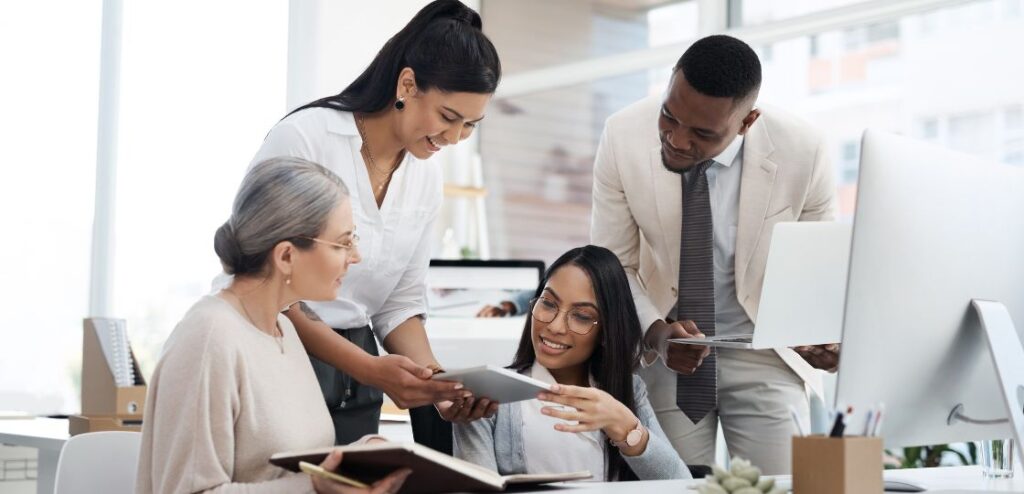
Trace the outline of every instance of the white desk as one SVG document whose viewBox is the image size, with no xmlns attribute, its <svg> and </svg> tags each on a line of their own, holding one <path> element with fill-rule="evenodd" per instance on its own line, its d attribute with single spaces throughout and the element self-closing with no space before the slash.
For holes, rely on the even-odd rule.
<svg viewBox="0 0 1024 494">
<path fill-rule="evenodd" d="M 1019 478 L 994 480 L 982 478 L 980 466 L 946 467 L 926 469 L 911 469 L 885 472 L 885 477 L 909 481 L 926 487 L 945 494 L 980 494 L 984 492 L 1024 492 L 1024 479 Z M 689 488 L 702 484 L 704 480 L 663 480 L 614 483 L 598 482 L 584 482 L 559 484 L 560 490 L 569 491 L 564 494 L 644 494 L 663 493 L 684 494 L 697 492 Z M 554 494 L 553 489 L 534 491 L 537 493 Z"/>
<path fill-rule="evenodd" d="M 69 437 L 69 429 L 68 420 L 62 419 L 36 418 L 32 419 L 6 419 L 0 420 L 0 443 L 10 445 L 34 448 L 38 449 L 37 470 L 37 494 L 52 494 L 54 490 L 54 484 L 57 465 L 62 447 Z"/>
<path fill-rule="evenodd" d="M 61 449 L 69 437 L 67 419 L 56 419 L 37 418 L 32 419 L 0 420 L 0 443 L 39 449 L 37 494 L 52 494 L 53 490 L 57 464 Z M 912 469 L 885 472 L 886 478 L 906 480 L 949 494 L 966 491 L 981 492 L 1024 492 L 1024 479 L 1018 470 L 1015 479 L 984 479 L 978 466 L 967 467 L 948 467 L 928 469 Z M 561 488 L 575 494 L 650 494 L 656 492 L 671 492 L 675 494 L 687 494 L 687 488 L 698 484 L 703 481 L 676 481 L 650 481 L 619 483 L 605 483 L 595 482 L 562 484 Z M 381 434 L 393 441 L 412 442 L 411 430 L 408 423 L 382 423 L 380 429 Z M 549 488 L 540 492 L 552 494 L 553 490 Z"/>
</svg>

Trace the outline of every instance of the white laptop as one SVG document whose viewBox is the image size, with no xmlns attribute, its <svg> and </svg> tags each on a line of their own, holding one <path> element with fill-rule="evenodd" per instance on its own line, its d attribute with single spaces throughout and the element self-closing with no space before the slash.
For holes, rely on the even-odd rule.
<svg viewBox="0 0 1024 494">
<path fill-rule="evenodd" d="M 673 343 L 744 349 L 767 349 L 835 343 L 841 340 L 852 225 L 833 222 L 783 222 L 775 225 L 768 256 L 758 316 L 753 334 L 713 336 L 701 339 L 669 339 Z"/>
</svg>

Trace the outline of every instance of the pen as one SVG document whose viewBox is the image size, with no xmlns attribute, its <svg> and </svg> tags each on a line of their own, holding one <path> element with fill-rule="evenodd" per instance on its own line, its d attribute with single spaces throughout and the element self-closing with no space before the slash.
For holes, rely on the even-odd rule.
<svg viewBox="0 0 1024 494">
<path fill-rule="evenodd" d="M 874 411 L 873 409 L 869 409 L 866 415 L 866 419 L 865 420 L 863 436 L 870 436 L 873 430 L 873 425 Z"/>
<path fill-rule="evenodd" d="M 829 437 L 836 438 L 843 437 L 846 425 L 845 418 L 847 415 L 851 414 L 853 410 L 853 406 L 848 406 L 845 413 L 841 410 L 836 410 L 836 415 L 835 422 L 830 432 Z"/>
<path fill-rule="evenodd" d="M 302 461 L 299 464 L 300 469 L 307 474 L 319 476 L 319 477 L 336 481 L 353 487 L 368 489 L 369 485 L 333 472 L 328 471 L 317 465 Z"/>
<path fill-rule="evenodd" d="M 879 405 L 879 408 L 876 414 L 874 426 L 871 432 L 871 436 L 880 436 L 883 414 L 885 408 L 885 404 L 883 403 Z"/>
</svg>

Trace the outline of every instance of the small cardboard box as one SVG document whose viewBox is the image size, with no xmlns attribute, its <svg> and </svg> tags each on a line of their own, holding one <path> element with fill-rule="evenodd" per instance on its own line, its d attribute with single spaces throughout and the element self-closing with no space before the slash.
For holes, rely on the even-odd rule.
<svg viewBox="0 0 1024 494">
<path fill-rule="evenodd" d="M 121 387 L 116 386 L 113 372 L 108 364 L 99 340 L 100 334 L 96 327 L 97 319 L 87 318 L 84 323 L 82 374 L 82 416 L 102 416 L 141 420 L 147 391 L 144 378 L 132 352 L 131 358 L 134 370 L 135 386 Z"/>
<path fill-rule="evenodd" d="M 882 494 L 884 490 L 883 471 L 883 443 L 880 437 L 851 437 L 833 438 L 822 436 L 793 437 L 792 452 L 793 494 Z"/>
<path fill-rule="evenodd" d="M 105 333 L 99 329 L 99 325 L 124 322 L 102 318 L 87 318 L 83 322 L 82 397 L 82 413 L 69 418 L 69 434 L 74 435 L 87 432 L 110 431 L 140 431 L 147 390 L 146 384 L 134 355 L 129 346 L 128 350 L 134 375 L 134 381 L 131 386 L 117 386 L 113 370 L 106 356 L 100 339 Z"/>
<path fill-rule="evenodd" d="M 110 431 L 130 431 L 141 432 L 142 424 L 142 420 L 128 419 L 123 419 L 115 417 L 108 417 L 104 416 L 96 417 L 77 415 L 73 415 L 69 417 L 69 433 L 73 436 L 84 433 Z"/>
</svg>

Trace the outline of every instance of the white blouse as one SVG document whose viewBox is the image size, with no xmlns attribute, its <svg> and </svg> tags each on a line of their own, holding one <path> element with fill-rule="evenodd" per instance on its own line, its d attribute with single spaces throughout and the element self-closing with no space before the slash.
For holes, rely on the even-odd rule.
<svg viewBox="0 0 1024 494">
<path fill-rule="evenodd" d="M 417 159 L 408 153 L 394 174 L 386 196 L 380 208 L 376 204 L 365 163 L 360 152 L 362 142 L 352 113 L 322 108 L 313 108 L 296 112 L 273 126 L 249 167 L 278 155 L 299 157 L 324 166 L 340 176 L 349 189 L 362 262 L 349 267 L 336 300 L 329 302 L 308 302 L 309 306 L 331 327 L 346 329 L 370 325 L 380 342 L 396 327 L 411 317 L 426 316 L 425 279 L 431 253 L 430 239 L 434 220 L 438 216 L 443 198 L 443 177 L 439 163 Z"/>
<path fill-rule="evenodd" d="M 523 439 L 527 474 L 562 473 L 589 470 L 596 481 L 605 479 L 605 461 L 604 436 L 601 430 L 578 433 L 561 432 L 554 429 L 554 425 L 558 423 L 577 424 L 542 414 L 541 407 L 553 406 L 575 411 L 572 407 L 536 400 L 520 401 L 523 426 Z M 546 368 L 535 362 L 530 369 L 530 376 L 548 384 L 556 384 L 555 379 Z"/>
</svg>

